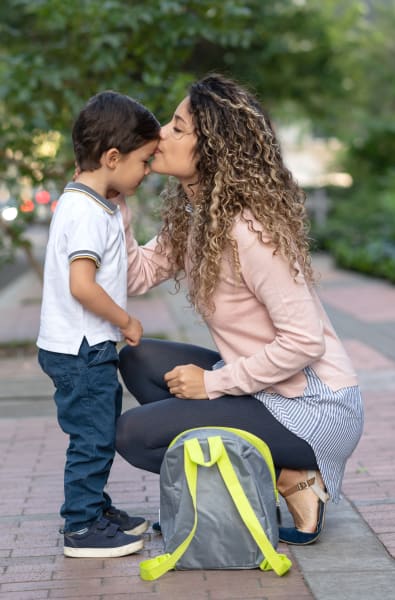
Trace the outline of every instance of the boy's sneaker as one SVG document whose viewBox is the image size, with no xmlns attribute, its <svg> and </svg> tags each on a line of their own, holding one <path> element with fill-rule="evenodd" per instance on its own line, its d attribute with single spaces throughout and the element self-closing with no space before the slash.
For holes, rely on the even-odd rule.
<svg viewBox="0 0 395 600">
<path fill-rule="evenodd" d="M 103 517 L 113 523 L 117 524 L 120 529 L 125 533 L 135 535 L 140 535 L 148 529 L 149 525 L 148 521 L 141 517 L 137 517 L 129 516 L 125 511 L 118 509 L 114 506 L 110 506 L 103 514 Z"/>
<path fill-rule="evenodd" d="M 143 539 L 139 536 L 128 535 L 121 531 L 117 524 L 109 522 L 107 519 L 101 518 L 90 526 L 79 531 L 71 533 L 64 533 L 64 555 L 69 557 L 82 558 L 103 558 L 118 557 L 128 555 L 140 550 L 143 548 Z"/>
</svg>

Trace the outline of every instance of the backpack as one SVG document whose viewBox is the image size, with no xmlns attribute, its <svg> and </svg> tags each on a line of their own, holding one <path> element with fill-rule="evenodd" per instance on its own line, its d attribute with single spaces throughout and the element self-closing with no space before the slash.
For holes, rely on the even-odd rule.
<svg viewBox="0 0 395 600">
<path fill-rule="evenodd" d="M 160 472 L 160 523 L 164 542 L 165 554 L 140 562 L 140 575 L 143 580 L 154 580 L 172 569 L 250 569 L 273 570 L 279 575 L 285 574 L 290 568 L 292 563 L 287 556 L 277 553 L 275 549 L 278 543 L 278 523 L 277 518 L 278 496 L 273 462 L 269 448 L 261 439 L 243 430 L 224 427 L 194 428 L 183 432 L 172 441 L 164 457 Z"/>
</svg>

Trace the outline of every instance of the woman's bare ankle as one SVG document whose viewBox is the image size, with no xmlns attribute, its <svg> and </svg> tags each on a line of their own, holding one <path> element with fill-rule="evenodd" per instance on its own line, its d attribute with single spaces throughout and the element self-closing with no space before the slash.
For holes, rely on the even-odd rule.
<svg viewBox="0 0 395 600">
<path fill-rule="evenodd" d="M 306 470 L 300 470 L 284 468 L 281 471 L 277 481 L 277 487 L 280 494 L 282 495 L 290 488 L 291 488 L 303 479 L 305 479 L 307 472 Z"/>
</svg>

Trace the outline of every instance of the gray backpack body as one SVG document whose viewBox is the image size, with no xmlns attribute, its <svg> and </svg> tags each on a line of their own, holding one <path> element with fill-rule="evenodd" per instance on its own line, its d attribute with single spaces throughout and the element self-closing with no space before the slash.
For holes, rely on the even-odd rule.
<svg viewBox="0 0 395 600">
<path fill-rule="evenodd" d="M 243 569 L 260 568 L 264 570 L 274 569 L 280 576 L 288 571 L 291 565 L 287 557 L 276 552 L 278 541 L 277 501 L 278 495 L 275 483 L 275 473 L 270 451 L 264 442 L 252 434 L 241 430 L 218 427 L 206 427 L 186 431 L 175 438 L 168 448 L 161 466 L 160 479 L 160 521 L 166 554 L 139 564 L 142 579 L 153 580 L 170 569 Z"/>
</svg>

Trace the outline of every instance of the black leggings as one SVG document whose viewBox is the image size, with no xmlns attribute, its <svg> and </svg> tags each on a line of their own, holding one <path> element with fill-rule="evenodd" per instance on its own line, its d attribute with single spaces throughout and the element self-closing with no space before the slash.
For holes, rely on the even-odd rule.
<svg viewBox="0 0 395 600">
<path fill-rule="evenodd" d="M 171 396 L 163 378 L 165 373 L 178 365 L 187 364 L 195 364 L 208 371 L 220 357 L 217 352 L 188 344 L 152 339 L 143 339 L 138 347 L 125 346 L 120 353 L 120 371 L 126 386 L 141 406 L 125 411 L 118 420 L 116 443 L 117 451 L 131 464 L 139 468 L 158 473 L 167 447 L 174 437 L 183 431 L 191 428 L 210 426 L 223 426 L 243 429 L 257 436 L 267 443 L 271 451 L 277 473 L 284 467 L 295 469 L 317 469 L 317 462 L 313 451 L 307 442 L 299 438 L 278 422 L 261 402 L 250 395 L 240 396 L 225 396 L 212 400 L 191 400 L 179 399 Z"/>
</svg>

